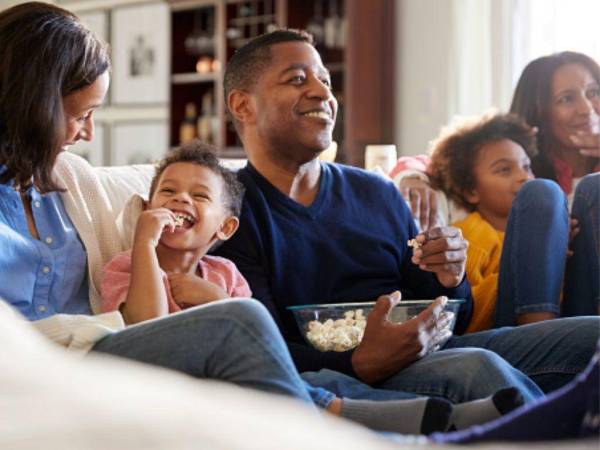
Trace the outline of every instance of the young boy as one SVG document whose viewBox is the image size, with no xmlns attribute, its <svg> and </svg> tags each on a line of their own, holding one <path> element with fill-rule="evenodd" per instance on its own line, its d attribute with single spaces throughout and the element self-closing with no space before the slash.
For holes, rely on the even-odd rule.
<svg viewBox="0 0 600 450">
<path fill-rule="evenodd" d="M 224 258 L 207 255 L 208 251 L 233 235 L 238 228 L 243 189 L 233 173 L 221 166 L 211 148 L 196 141 L 174 151 L 159 163 L 150 188 L 149 201 L 137 220 L 132 250 L 119 254 L 105 266 L 101 285 L 103 309 L 107 311 L 120 309 L 127 323 L 134 323 L 158 317 L 190 307 L 232 297 L 250 298 L 252 294 L 246 281 L 232 262 Z M 454 405 L 442 399 L 422 398 L 406 399 L 406 394 L 398 393 L 399 400 L 379 401 L 340 399 L 326 389 L 305 384 L 315 403 L 333 414 L 350 419 L 377 430 L 416 434 L 426 434 L 451 428 L 461 428 L 491 420 L 519 406 L 524 401 L 516 389 L 507 388 L 486 399 Z M 372 389 L 367 386 L 357 382 L 357 388 Z"/>
<path fill-rule="evenodd" d="M 533 180 L 528 154 L 535 152 L 535 131 L 515 116 L 496 114 L 466 121 L 447 131 L 433 144 L 430 167 L 433 186 L 444 191 L 449 197 L 470 212 L 466 218 L 455 223 L 469 243 L 467 254 L 467 277 L 472 287 L 475 309 L 467 332 L 478 331 L 500 326 L 521 324 L 554 318 L 560 314 L 560 294 L 568 250 L 569 232 L 574 235 L 578 232 L 576 221 L 570 224 L 566 200 L 556 183 L 548 180 Z M 581 299 L 564 299 L 571 302 Z"/>
</svg>

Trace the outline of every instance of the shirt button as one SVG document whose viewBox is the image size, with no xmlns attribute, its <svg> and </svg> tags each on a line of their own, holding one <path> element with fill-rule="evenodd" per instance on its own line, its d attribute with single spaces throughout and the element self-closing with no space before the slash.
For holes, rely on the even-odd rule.
<svg viewBox="0 0 600 450">
<path fill-rule="evenodd" d="M 41 204 L 39 201 L 35 201 L 34 204 L 35 207 L 38 208 L 42 205 Z"/>
<path fill-rule="evenodd" d="M 53 242 L 53 238 L 51 237 L 46 237 L 45 241 L 47 244 L 51 244 Z"/>
<path fill-rule="evenodd" d="M 47 309 L 46 306 L 41 305 L 41 306 L 38 307 L 38 311 L 41 312 L 46 312 Z"/>
<path fill-rule="evenodd" d="M 50 272 L 50 268 L 48 266 L 44 266 L 42 270 L 44 272 L 42 273 L 48 274 Z"/>
</svg>

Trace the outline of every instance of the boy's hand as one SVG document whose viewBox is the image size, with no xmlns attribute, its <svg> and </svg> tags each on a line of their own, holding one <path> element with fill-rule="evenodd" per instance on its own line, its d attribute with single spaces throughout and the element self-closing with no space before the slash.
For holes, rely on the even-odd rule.
<svg viewBox="0 0 600 450">
<path fill-rule="evenodd" d="M 447 288 L 452 288 L 458 286 L 461 282 L 464 276 L 467 256 L 466 251 L 468 245 L 467 241 L 463 238 L 460 229 L 448 226 L 432 228 L 416 236 L 416 240 L 421 246 L 413 251 L 412 263 L 419 265 L 420 269 L 426 271 L 435 273 L 440 283 Z"/>
<path fill-rule="evenodd" d="M 226 292 L 218 286 L 194 274 L 180 273 L 169 273 L 168 277 L 171 289 L 171 293 L 176 303 L 181 306 L 192 305 L 199 305 L 220 299 L 229 298 Z"/>
<path fill-rule="evenodd" d="M 163 232 L 173 232 L 175 229 L 175 216 L 173 212 L 165 208 L 159 208 L 155 209 L 147 210 L 141 213 L 137 221 L 134 239 L 134 246 L 146 244 L 156 247 Z"/>
</svg>

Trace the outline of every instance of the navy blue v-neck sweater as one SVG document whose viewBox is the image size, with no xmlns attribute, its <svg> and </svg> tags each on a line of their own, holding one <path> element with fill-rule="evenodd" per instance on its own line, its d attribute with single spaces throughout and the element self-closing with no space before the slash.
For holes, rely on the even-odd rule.
<svg viewBox="0 0 600 450">
<path fill-rule="evenodd" d="M 466 299 L 456 331 L 465 327 L 471 312 L 470 288 L 465 280 L 455 289 L 445 289 L 433 274 L 422 271 L 411 262 L 411 251 L 406 242 L 418 233 L 408 208 L 396 187 L 388 180 L 360 169 L 322 162 L 319 191 L 311 206 L 306 207 L 296 202 L 275 188 L 250 164 L 238 173 L 240 181 L 247 187 L 238 232 L 214 253 L 233 260 L 249 283 L 255 297 L 268 308 L 280 328 L 299 372 L 327 368 L 355 376 L 351 363 L 351 352 L 320 352 L 304 343 L 292 314 L 286 307 L 296 305 L 375 300 L 378 296 L 400 290 L 404 299 L 431 299 L 440 295 Z"/>
</svg>

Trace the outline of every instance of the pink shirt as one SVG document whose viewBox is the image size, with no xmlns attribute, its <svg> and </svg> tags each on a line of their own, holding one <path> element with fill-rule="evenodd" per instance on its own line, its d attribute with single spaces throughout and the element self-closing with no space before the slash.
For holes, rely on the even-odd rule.
<svg viewBox="0 0 600 450">
<path fill-rule="evenodd" d="M 117 255 L 104 267 L 101 281 L 102 311 L 109 311 L 118 310 L 121 304 L 125 302 L 130 284 L 131 272 L 131 249 Z M 199 261 L 199 267 L 202 278 L 220 287 L 231 297 L 239 297 L 250 298 L 252 294 L 248 284 L 233 262 L 225 258 L 206 255 Z M 175 301 L 172 296 L 167 274 L 161 268 L 161 273 L 168 299 L 169 313 L 183 310 Z"/>
</svg>

